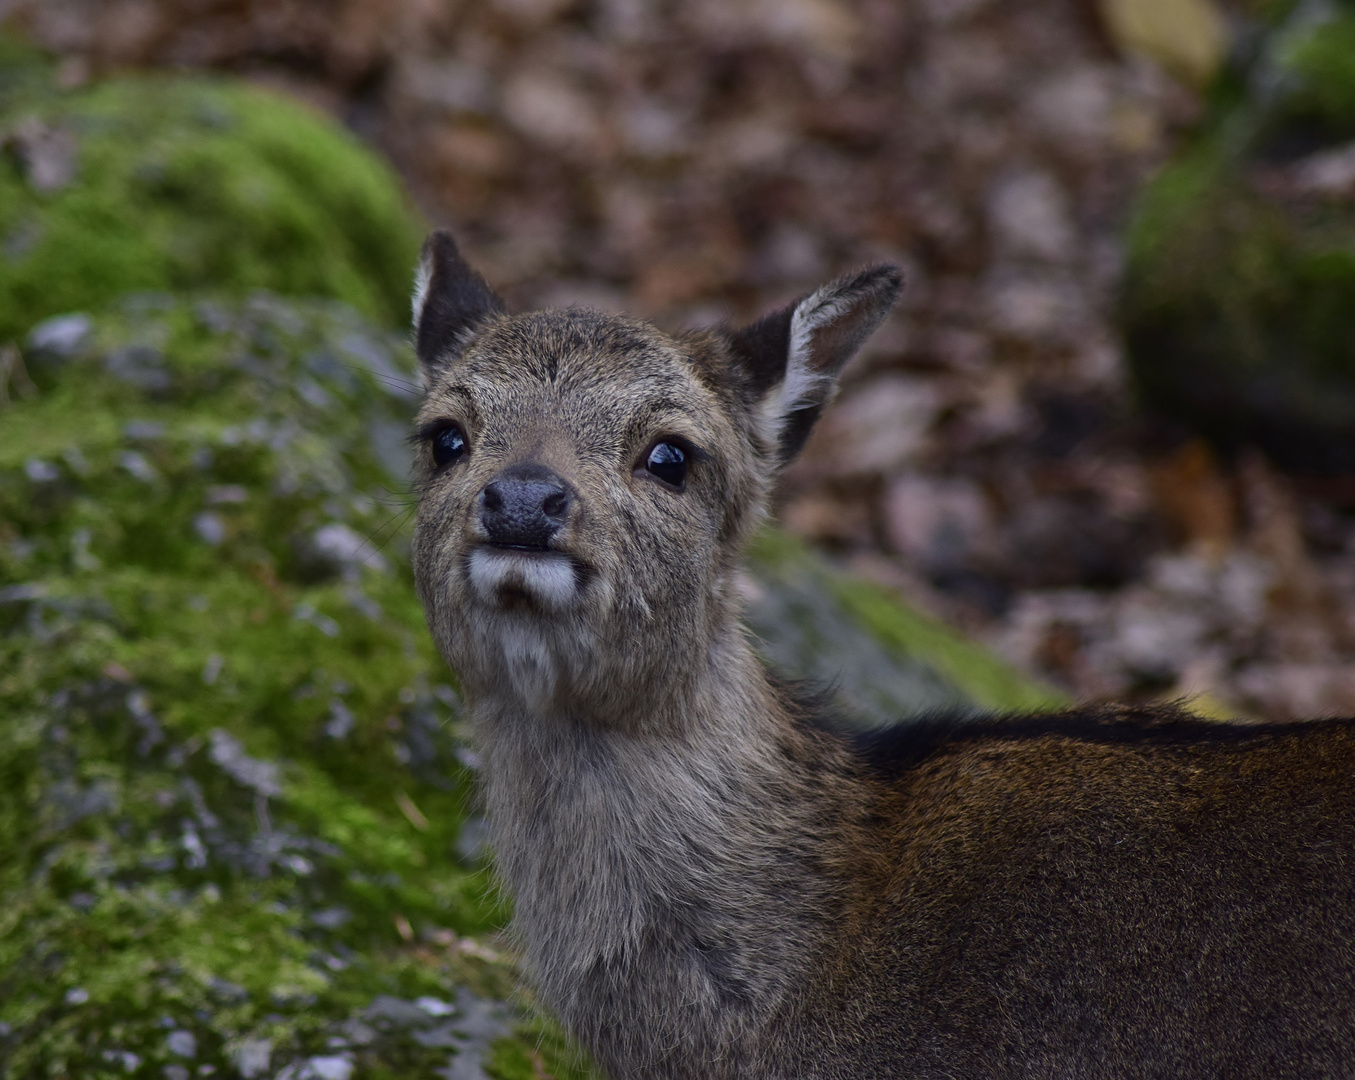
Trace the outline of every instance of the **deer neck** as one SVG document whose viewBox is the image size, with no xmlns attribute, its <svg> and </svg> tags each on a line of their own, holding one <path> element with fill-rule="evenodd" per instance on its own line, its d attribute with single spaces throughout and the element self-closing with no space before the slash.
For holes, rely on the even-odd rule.
<svg viewBox="0 0 1355 1080">
<path fill-rule="evenodd" d="M 478 703 L 477 724 L 485 757 L 486 794 L 497 864 L 515 899 L 516 921 L 535 980 L 549 1002 L 573 1024 L 604 1023 L 592 987 L 608 987 L 606 998 L 651 1013 L 633 1020 L 652 1024 L 667 1000 L 683 1000 L 689 1040 L 707 1015 L 712 1029 L 727 1029 L 736 1017 L 767 1016 L 783 1008 L 807 973 L 834 909 L 834 884 L 811 866 L 847 817 L 846 802 L 796 772 L 798 734 L 740 630 L 715 643 L 704 676 L 662 700 L 637 702 L 636 723 L 597 724 L 582 716 L 528 714 L 519 700 L 486 698 Z M 725 1036 L 710 1035 L 714 1052 L 724 1053 Z M 628 994 L 614 994 L 618 981 L 628 984 Z"/>
</svg>

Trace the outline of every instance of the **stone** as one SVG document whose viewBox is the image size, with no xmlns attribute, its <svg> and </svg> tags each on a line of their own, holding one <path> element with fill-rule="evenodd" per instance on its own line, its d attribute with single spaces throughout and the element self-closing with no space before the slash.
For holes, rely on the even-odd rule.
<svg viewBox="0 0 1355 1080">
<path fill-rule="evenodd" d="M 556 148 L 584 152 L 593 149 L 602 134 L 596 105 L 588 95 L 563 76 L 548 72 L 528 70 L 515 77 L 503 90 L 502 108 L 505 116 L 517 129 L 530 138 Z"/>
<path fill-rule="evenodd" d="M 265 1038 L 245 1039 L 236 1049 L 234 1055 L 234 1065 L 244 1080 L 253 1080 L 264 1075 L 269 1070 L 272 1047 L 271 1040 Z"/>
<path fill-rule="evenodd" d="M 74 355 L 87 340 L 93 324 L 89 316 L 81 313 L 73 313 L 50 318 L 33 327 L 28 336 L 25 350 L 30 354 L 64 360 Z"/>
<path fill-rule="evenodd" d="M 929 570 L 938 571 L 961 567 L 977 556 L 991 550 L 993 543 L 993 515 L 987 499 L 978 485 L 961 478 L 943 479 L 905 473 L 891 480 L 885 499 L 885 514 L 890 538 L 900 551 Z"/>
</svg>

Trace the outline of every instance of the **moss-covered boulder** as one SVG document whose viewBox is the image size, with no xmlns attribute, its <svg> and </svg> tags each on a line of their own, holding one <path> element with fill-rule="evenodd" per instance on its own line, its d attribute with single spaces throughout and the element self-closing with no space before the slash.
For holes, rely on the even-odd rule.
<svg viewBox="0 0 1355 1080">
<path fill-rule="evenodd" d="M 1007 663 L 938 620 L 903 604 L 895 595 L 836 568 L 793 537 L 772 528 L 755 538 L 748 565 L 746 619 L 767 661 L 782 674 L 834 688 L 835 706 L 846 723 L 866 727 L 888 724 L 909 716 L 1037 711 L 1065 704 L 1059 693 L 1022 675 Z"/>
<path fill-rule="evenodd" d="M 262 287 L 285 295 L 339 298 L 389 326 L 406 319 L 408 279 L 422 231 L 389 167 L 337 124 L 280 95 L 239 83 L 160 75 L 117 78 L 68 93 L 58 88 L 46 59 L 11 40 L 0 40 L 0 244 L 0 344 L 17 338 L 43 318 L 63 311 L 96 309 L 128 291 L 209 288 L 243 294 Z"/>
<path fill-rule="evenodd" d="M 1325 5 L 1301 4 L 1265 34 L 1250 61 L 1233 71 L 1216 91 L 1216 109 L 1191 146 L 1144 191 L 1130 227 L 1122 315 L 1132 367 L 1146 403 L 1208 436 L 1227 451 L 1248 443 L 1262 446 L 1279 464 L 1304 471 L 1355 470 L 1355 131 L 1355 3 Z"/>
</svg>

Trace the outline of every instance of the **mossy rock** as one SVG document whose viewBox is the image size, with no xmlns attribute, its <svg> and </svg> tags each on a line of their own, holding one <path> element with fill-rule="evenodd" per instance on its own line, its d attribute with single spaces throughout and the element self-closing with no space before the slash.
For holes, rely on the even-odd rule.
<svg viewBox="0 0 1355 1080">
<path fill-rule="evenodd" d="M 1126 273 L 1121 312 L 1133 373 L 1147 405 L 1204 434 L 1228 452 L 1249 444 L 1260 446 L 1280 465 L 1308 472 L 1355 470 L 1355 340 L 1349 314 L 1355 307 L 1355 184 L 1324 187 L 1313 179 L 1324 160 L 1329 173 L 1340 154 L 1355 157 L 1355 8 L 1335 6 L 1317 23 L 1306 4 L 1269 32 L 1253 60 L 1218 89 L 1216 110 L 1192 144 L 1145 189 L 1138 203 L 1128 235 Z"/>
<path fill-rule="evenodd" d="M 388 326 L 404 324 L 409 280 L 422 229 L 391 169 L 342 127 L 289 98 L 238 82 L 162 75 L 120 77 L 72 92 L 57 89 L 46 60 L 8 39 L 0 39 L 0 137 L 9 151 L 0 157 L 0 343 L 16 339 L 44 317 L 71 310 L 95 310 L 130 290 L 172 291 L 205 287 L 240 294 L 263 288 L 282 294 L 341 299 Z"/>
<path fill-rule="evenodd" d="M 1355 3 L 1343 0 L 1321 5 L 1310 3 L 1295 8 L 1275 32 L 1270 55 L 1263 60 L 1271 67 L 1263 92 L 1273 134 L 1283 137 L 1286 131 L 1302 131 L 1319 143 L 1334 144 L 1355 139 Z"/>
<path fill-rule="evenodd" d="M 459 1077 L 587 1076 L 587 1068 L 522 988 L 496 934 L 508 918 L 477 845 L 473 751 L 465 744 L 456 679 L 434 654 L 414 595 L 407 557 L 409 494 L 403 442 L 417 389 L 408 348 L 342 305 L 258 295 L 245 301 L 131 297 L 101 316 L 66 315 L 36 328 L 24 355 L 38 390 L 0 410 L 0 975 L 0 1075 L 17 1078 L 81 1076 Z M 758 541 L 750 570 L 753 620 L 769 654 L 791 675 L 839 679 L 848 711 L 870 723 L 893 713 L 1040 707 L 1054 698 L 954 634 L 773 532 Z"/>
<path fill-rule="evenodd" d="M 1067 703 L 1057 691 L 1028 677 L 940 621 L 910 607 L 889 592 L 835 568 L 794 537 L 771 528 L 756 537 L 748 560 L 749 596 L 746 617 L 766 659 L 780 673 L 833 688 L 836 707 L 847 724 L 865 727 L 885 725 L 907 717 L 943 714 L 956 715 L 1029 712 L 1057 708 Z"/>
<path fill-rule="evenodd" d="M 409 502 L 402 444 L 415 391 L 406 346 L 342 306 L 258 296 L 243 302 L 170 302 L 142 296 L 101 317 L 72 316 L 39 327 L 26 359 L 41 392 L 0 412 L 0 959 L 0 1074 L 10 1077 L 143 1076 L 431 1077 L 448 1066 L 459 1076 L 583 1075 L 557 1034 L 513 993 L 513 970 L 485 940 L 506 918 L 467 826 L 475 761 L 461 742 L 456 681 L 431 651 L 404 554 Z"/>
</svg>

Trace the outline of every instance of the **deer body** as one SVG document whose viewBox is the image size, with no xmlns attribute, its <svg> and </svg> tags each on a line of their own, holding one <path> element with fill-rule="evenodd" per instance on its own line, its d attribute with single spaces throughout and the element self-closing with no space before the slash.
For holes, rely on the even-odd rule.
<svg viewBox="0 0 1355 1080">
<path fill-rule="evenodd" d="M 1104 710 L 984 722 L 924 722 L 853 737 L 768 677 L 740 627 L 734 572 L 779 467 L 800 448 L 841 367 L 894 301 L 899 279 L 886 267 L 842 279 L 742 331 L 669 336 L 643 323 L 583 311 L 510 315 L 442 233 L 427 244 L 414 308 L 429 391 L 418 423 L 424 488 L 413 559 L 431 630 L 472 702 L 497 866 L 513 898 L 528 969 L 543 997 L 613 1078 L 1338 1076 L 1355 1074 L 1355 730 L 1343 721 L 1260 727 L 1203 723 L 1170 709 Z"/>
</svg>

